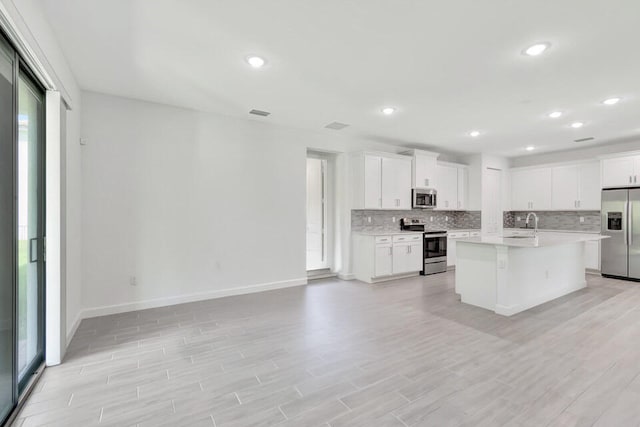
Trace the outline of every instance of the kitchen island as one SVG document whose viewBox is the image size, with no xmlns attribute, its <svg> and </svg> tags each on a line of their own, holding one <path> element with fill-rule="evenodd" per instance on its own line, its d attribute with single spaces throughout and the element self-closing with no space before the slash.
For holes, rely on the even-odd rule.
<svg viewBox="0 0 640 427">
<path fill-rule="evenodd" d="M 586 241 L 600 240 L 607 237 L 595 234 L 567 233 L 540 233 L 536 235 L 504 237 L 492 236 L 484 236 L 456 239 L 457 251 L 455 289 L 460 296 L 462 302 L 491 310 L 500 315 L 510 316 L 549 301 L 586 287 L 584 252 Z"/>
</svg>

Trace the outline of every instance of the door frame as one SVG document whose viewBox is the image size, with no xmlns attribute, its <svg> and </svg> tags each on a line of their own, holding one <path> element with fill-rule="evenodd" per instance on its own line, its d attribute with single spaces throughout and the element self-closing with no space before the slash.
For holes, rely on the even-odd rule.
<svg viewBox="0 0 640 427">
<path fill-rule="evenodd" d="M 322 173 L 323 187 L 323 252 L 324 262 L 322 267 L 318 269 L 308 270 L 308 272 L 329 270 L 333 270 L 334 263 L 333 259 L 334 249 L 333 251 L 334 237 L 334 213 L 335 181 L 334 177 L 335 171 L 335 155 L 321 151 L 307 150 L 307 154 L 305 160 L 310 158 L 313 159 L 323 160 L 323 169 Z"/>
</svg>

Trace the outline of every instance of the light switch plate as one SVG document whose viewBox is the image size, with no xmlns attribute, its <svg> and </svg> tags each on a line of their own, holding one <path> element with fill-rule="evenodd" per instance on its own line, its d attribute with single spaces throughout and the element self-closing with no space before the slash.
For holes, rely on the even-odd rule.
<svg viewBox="0 0 640 427">
<path fill-rule="evenodd" d="M 585 222 L 585 218 L 581 216 L 580 219 L 580 223 L 584 223 Z"/>
<path fill-rule="evenodd" d="M 368 223 L 371 223 L 371 219 L 372 220 L 370 216 L 368 217 L 367 218 Z"/>
</svg>

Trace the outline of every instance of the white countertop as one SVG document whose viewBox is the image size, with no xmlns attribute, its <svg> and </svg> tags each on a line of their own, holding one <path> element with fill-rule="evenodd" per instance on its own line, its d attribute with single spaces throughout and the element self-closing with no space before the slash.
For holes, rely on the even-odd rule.
<svg viewBox="0 0 640 427">
<path fill-rule="evenodd" d="M 567 233 L 590 234 L 600 234 L 600 230 L 595 231 L 573 230 L 548 229 L 547 229 L 538 229 L 538 233 Z M 513 228 L 504 228 L 504 232 L 513 231 L 528 231 L 532 232 L 535 230 L 531 228 L 525 228 L 515 227 Z"/>
<path fill-rule="evenodd" d="M 398 230 L 393 231 L 354 231 L 351 233 L 355 234 L 369 236 L 388 236 L 408 234 L 423 234 L 423 231 L 412 231 Z"/>
<path fill-rule="evenodd" d="M 468 243 L 503 246 L 522 248 L 528 248 L 545 247 L 589 241 L 595 241 L 604 239 L 609 237 L 591 233 L 570 233 L 562 232 L 558 233 L 548 232 L 540 233 L 535 237 L 528 237 L 522 238 L 495 236 L 484 236 L 455 239 L 457 243 Z"/>
</svg>

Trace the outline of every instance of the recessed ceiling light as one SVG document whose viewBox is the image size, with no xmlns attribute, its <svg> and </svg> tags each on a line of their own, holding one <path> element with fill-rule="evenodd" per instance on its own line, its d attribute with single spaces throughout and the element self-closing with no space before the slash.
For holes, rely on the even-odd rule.
<svg viewBox="0 0 640 427">
<path fill-rule="evenodd" d="M 254 68 L 260 68 L 265 65 L 266 62 L 264 58 L 258 56 L 252 55 L 251 55 L 246 58 L 247 63 L 253 67 Z"/>
<path fill-rule="evenodd" d="M 474 130 L 469 132 L 469 136 L 474 137 L 474 138 L 479 136 L 480 135 L 480 131 Z"/>
<path fill-rule="evenodd" d="M 380 111 L 385 115 L 390 115 L 396 112 L 396 108 L 392 107 L 385 107 Z"/>
<path fill-rule="evenodd" d="M 527 146 L 526 149 L 527 151 L 531 151 L 535 150 L 535 147 L 533 146 Z"/>
<path fill-rule="evenodd" d="M 604 104 L 607 105 L 614 105 L 618 103 L 621 99 L 622 98 L 614 97 L 613 98 L 609 98 L 601 102 Z"/>
<path fill-rule="evenodd" d="M 570 125 L 570 126 L 575 129 L 580 128 L 584 126 L 584 123 L 580 122 L 575 122 Z"/>
<path fill-rule="evenodd" d="M 549 42 L 543 42 L 541 43 L 537 43 L 529 47 L 523 51 L 524 54 L 530 56 L 537 56 L 541 54 L 547 50 L 551 45 Z"/>
<path fill-rule="evenodd" d="M 548 116 L 551 118 L 557 118 L 561 117 L 563 113 L 560 111 L 553 111 L 555 112 L 551 112 Z"/>
</svg>

